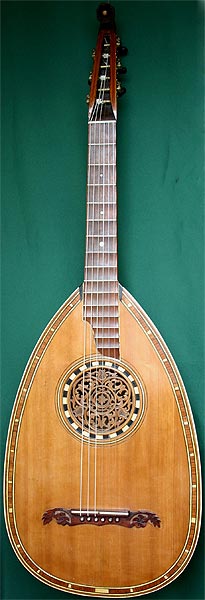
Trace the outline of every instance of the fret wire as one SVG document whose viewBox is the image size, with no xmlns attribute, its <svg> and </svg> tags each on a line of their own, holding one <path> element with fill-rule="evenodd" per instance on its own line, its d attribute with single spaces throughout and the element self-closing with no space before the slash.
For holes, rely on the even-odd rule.
<svg viewBox="0 0 205 600">
<path fill-rule="evenodd" d="M 90 142 L 89 141 L 88 146 L 112 146 L 114 145 L 115 147 L 115 141 L 113 142 L 108 142 L 102 143 L 104 142 L 99 142 L 93 143 L 95 142 Z"/>
<path fill-rule="evenodd" d="M 88 250 L 88 254 L 97 254 L 101 253 L 102 255 L 103 251 L 103 247 L 102 246 L 102 250 L 97 250 L 91 251 L 93 250 Z M 111 255 L 109 254 L 115 255 L 117 254 L 116 251 L 109 251 L 107 250 L 103 253 L 106 254 Z"/>
<path fill-rule="evenodd" d="M 109 296 L 114 298 L 115 296 L 115 300 L 118 301 L 119 297 L 119 292 L 117 288 L 116 287 L 109 289 L 111 287 L 109 285 L 110 282 L 108 280 L 108 286 L 106 286 L 108 289 L 95 289 L 93 290 L 85 287 L 84 292 L 87 296 L 97 295 L 101 295 L 106 294 L 106 297 Z M 101 283 L 106 283 L 102 281 Z M 95 282 L 96 284 L 99 282 Z"/>
<path fill-rule="evenodd" d="M 94 177 L 98 176 L 99 170 L 107 168 L 107 172 L 106 181 L 93 183 L 88 179 L 87 206 L 87 214 L 86 218 L 87 226 L 87 248 L 85 266 L 84 294 L 87 308 L 84 305 L 84 313 L 90 320 L 96 330 L 102 328 L 102 322 L 105 317 L 107 323 L 104 327 L 109 333 L 109 338 L 112 338 L 110 330 L 115 322 L 116 334 L 119 327 L 118 322 L 118 305 L 119 299 L 117 273 L 117 250 L 109 250 L 109 239 L 113 243 L 115 238 L 117 247 L 117 234 L 113 233 L 115 223 L 117 233 L 117 207 L 115 173 L 115 156 L 116 134 L 114 124 L 117 122 L 113 121 L 93 121 L 88 124 L 96 124 L 96 128 L 90 129 L 89 146 L 91 152 L 89 166 L 90 171 L 90 176 Z M 97 239 L 102 240 L 104 245 L 94 250 L 89 248 L 90 244 L 96 244 Z M 93 302 L 95 293 L 95 298 L 99 298 L 100 303 Z M 102 299 L 109 305 L 101 304 Z M 112 264 L 110 264 L 109 256 L 112 256 Z M 97 253 L 99 259 L 95 265 Z M 96 222 L 101 227 L 97 229 Z M 113 296 L 116 302 L 113 305 Z M 110 182 L 111 176 L 115 178 Z M 97 306 L 100 310 L 96 313 Z M 104 260 L 102 265 L 100 258 Z M 98 341 L 100 341 L 100 335 L 98 335 Z M 101 215 L 102 209 L 105 214 Z M 119 349 L 119 343 L 116 347 Z M 105 272 L 106 276 L 102 277 Z M 108 343 L 104 347 L 108 347 Z"/>
<path fill-rule="evenodd" d="M 105 121 L 106 120 L 99 121 L 95 120 L 97 121 L 91 121 L 90 120 L 89 125 L 99 125 L 103 124 L 114 123 L 115 125 L 116 121 L 115 120 Z"/>
<path fill-rule="evenodd" d="M 109 325 L 111 326 L 105 325 L 99 324 L 101 325 L 95 326 L 92 327 L 96 330 L 101 329 L 105 329 L 103 330 L 108 329 L 106 330 L 114 329 L 118 330 L 119 329 L 118 324 L 114 325 Z M 114 319 L 115 319 L 115 317 L 111 317 Z M 99 335 L 100 337 L 100 334 Z"/>
<path fill-rule="evenodd" d="M 92 301 L 90 305 L 87 301 L 86 307 L 87 306 L 89 308 L 96 307 L 106 309 L 104 308 L 108 307 L 108 309 L 112 307 L 118 307 L 118 303 L 114 303 L 104 304 L 99 306 L 99 304 L 94 304 L 96 303 Z"/>
<path fill-rule="evenodd" d="M 85 285 L 87 283 L 103 283 L 103 280 L 87 279 L 85 279 L 84 281 Z M 117 283 L 118 285 L 118 280 L 116 279 L 104 279 L 104 282 Z"/>
<path fill-rule="evenodd" d="M 115 268 L 116 270 L 116 266 L 114 265 L 96 265 L 88 266 L 90 265 L 85 265 L 85 268 L 93 268 L 91 267 L 98 268 L 108 268 L 106 269 Z"/>
</svg>

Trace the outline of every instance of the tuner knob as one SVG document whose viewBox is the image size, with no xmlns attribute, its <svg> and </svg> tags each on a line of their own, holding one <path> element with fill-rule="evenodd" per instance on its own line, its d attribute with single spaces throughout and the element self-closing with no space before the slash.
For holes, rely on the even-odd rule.
<svg viewBox="0 0 205 600">
<path fill-rule="evenodd" d="M 92 58 L 95 59 L 96 51 L 94 48 L 92 51 Z"/>
<path fill-rule="evenodd" d="M 119 52 L 120 56 L 126 56 L 128 53 L 128 49 L 125 47 L 121 45 L 119 47 Z"/>
<path fill-rule="evenodd" d="M 119 74 L 123 74 L 122 75 L 127 73 L 127 68 L 123 66 L 122 66 L 120 63 L 118 67 L 117 65 L 117 70 Z"/>
<path fill-rule="evenodd" d="M 88 80 L 88 85 L 91 85 L 92 77 L 92 72 L 90 72 Z"/>
<path fill-rule="evenodd" d="M 90 95 L 88 94 L 86 97 L 86 103 L 89 104 L 90 99 Z"/>
<path fill-rule="evenodd" d="M 126 88 L 124 87 L 119 87 L 121 88 L 117 88 L 117 93 L 118 97 L 120 97 L 126 93 Z"/>
</svg>

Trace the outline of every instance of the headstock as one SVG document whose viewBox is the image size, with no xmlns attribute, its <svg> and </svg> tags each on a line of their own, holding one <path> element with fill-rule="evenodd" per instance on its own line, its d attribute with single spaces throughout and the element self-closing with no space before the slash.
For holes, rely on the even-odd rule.
<svg viewBox="0 0 205 600">
<path fill-rule="evenodd" d="M 93 52 L 94 65 L 89 77 L 89 83 L 91 87 L 89 97 L 88 95 L 89 113 L 88 111 L 89 121 L 99 121 L 116 119 L 117 115 L 117 98 L 124 94 L 126 90 L 121 84 L 117 76 L 126 74 L 126 67 L 121 65 L 120 57 L 127 55 L 127 49 L 121 45 L 120 38 L 116 36 L 115 13 L 114 7 L 107 3 L 101 3 L 97 10 L 97 17 L 100 22 L 100 26 L 98 36 L 96 48 Z"/>
</svg>

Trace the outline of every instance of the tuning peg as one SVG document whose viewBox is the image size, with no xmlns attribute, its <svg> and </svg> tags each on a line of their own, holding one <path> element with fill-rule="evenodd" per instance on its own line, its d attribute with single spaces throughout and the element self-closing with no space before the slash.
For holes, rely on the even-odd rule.
<svg viewBox="0 0 205 600">
<path fill-rule="evenodd" d="M 126 56 L 128 53 L 128 49 L 120 44 L 119 47 L 119 55 L 122 56 Z"/>
<path fill-rule="evenodd" d="M 86 103 L 89 104 L 90 99 L 90 95 L 88 94 L 87 93 L 86 99 Z"/>
<path fill-rule="evenodd" d="M 92 58 L 95 59 L 96 51 L 94 48 L 92 51 Z"/>
<path fill-rule="evenodd" d="M 124 87 L 119 86 L 121 87 L 117 88 L 117 93 L 118 97 L 120 97 L 126 93 L 126 88 Z"/>
<path fill-rule="evenodd" d="M 117 70 L 119 74 L 123 74 L 122 75 L 127 73 L 127 68 L 123 66 L 119 63 L 117 66 Z"/>
<path fill-rule="evenodd" d="M 88 85 L 91 85 L 92 77 L 92 70 L 89 75 L 88 81 Z"/>
</svg>

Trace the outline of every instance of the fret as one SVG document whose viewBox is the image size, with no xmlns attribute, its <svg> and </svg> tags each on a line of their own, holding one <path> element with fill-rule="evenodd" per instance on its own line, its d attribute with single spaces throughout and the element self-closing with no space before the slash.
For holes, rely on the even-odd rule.
<svg viewBox="0 0 205 600">
<path fill-rule="evenodd" d="M 116 169 L 114 169 L 110 167 L 105 167 L 101 168 L 99 164 L 95 166 L 91 166 L 89 167 L 88 176 L 88 185 L 112 185 L 116 184 Z"/>
<path fill-rule="evenodd" d="M 98 234 L 94 235 L 95 234 L 87 234 L 87 238 L 91 238 L 91 239 L 95 238 L 99 239 L 99 237 L 102 237 L 103 235 L 102 233 L 102 236 L 100 236 L 99 232 Z M 110 238 L 115 238 L 116 240 L 116 235 L 112 235 L 109 233 L 108 235 L 104 234 L 104 240 L 106 237 L 108 240 L 108 242 Z"/>
<path fill-rule="evenodd" d="M 115 166 L 116 164 L 116 149 L 114 145 L 111 146 L 106 144 L 107 145 L 101 144 L 94 144 L 89 148 L 88 165 L 96 165 L 105 164 L 109 166 Z"/>
<path fill-rule="evenodd" d="M 92 305 L 92 302 L 97 304 L 103 306 L 109 305 L 112 301 L 117 305 L 119 300 L 119 296 L 117 288 L 117 285 L 115 288 L 101 289 L 97 289 L 96 285 L 93 290 L 91 286 L 90 288 L 85 288 L 83 297 L 85 306 L 89 306 Z"/>
<path fill-rule="evenodd" d="M 109 270 L 113 268 L 115 268 L 117 271 L 117 259 L 112 265 L 110 261 L 108 264 L 88 264 L 87 260 L 86 262 L 85 269 L 90 269 L 91 271 L 91 273 L 94 277 L 94 269 L 98 270 L 97 271 L 97 275 L 99 276 L 99 269 L 103 270 L 107 269 Z M 112 257 L 111 257 L 112 259 L 114 258 Z M 102 256 L 101 257 L 102 259 Z"/>
<path fill-rule="evenodd" d="M 98 265 L 98 263 L 94 264 L 93 263 L 92 261 L 88 262 L 87 260 L 85 268 L 90 268 L 90 276 L 94 276 L 94 272 L 93 271 L 94 269 L 98 270 L 99 268 L 102 269 L 112 269 L 112 267 L 115 267 L 117 270 L 117 256 L 115 255 L 111 255 L 110 257 L 110 261 L 107 260 L 107 257 L 105 263 L 105 259 L 103 264 Z M 101 255 L 100 257 L 101 259 L 105 258 Z M 100 274 L 98 273 L 99 278 L 100 278 Z"/>
<path fill-rule="evenodd" d="M 88 142 L 88 146 L 115 146 L 115 141 L 111 142 L 107 142 L 107 141 L 105 142 Z"/>
<path fill-rule="evenodd" d="M 106 349 L 113 348 L 119 349 L 119 342 L 117 343 L 114 341 L 113 343 L 112 341 L 108 339 L 109 340 L 105 340 L 103 344 L 102 341 L 102 339 L 100 344 L 98 344 L 98 349 L 103 349 L 103 351 L 106 347 Z"/>
<path fill-rule="evenodd" d="M 95 306 L 100 307 L 105 307 L 118 306 L 119 298 L 118 299 L 118 294 L 116 294 L 116 298 L 114 293 L 111 293 L 107 294 L 107 298 L 106 295 L 101 293 L 97 294 L 96 292 L 92 293 L 86 293 L 84 296 L 84 300 L 86 308 L 89 307 Z"/>
<path fill-rule="evenodd" d="M 100 280 L 98 279 L 88 279 L 90 280 L 85 279 L 84 282 L 84 289 L 88 289 L 90 287 L 88 286 L 94 286 L 98 288 L 96 289 L 101 289 L 99 288 L 103 287 L 102 291 L 107 288 L 108 292 L 112 291 L 113 292 L 114 291 L 113 288 L 115 287 L 115 292 L 118 293 L 119 287 L 119 283 L 117 279 L 104 279 L 104 278 Z M 93 291 L 93 287 L 92 287 L 92 291 Z M 112 290 L 111 288 L 112 286 Z"/>
<path fill-rule="evenodd" d="M 115 286 L 109 286 L 109 281 L 103 288 L 103 283 L 104 282 L 100 281 L 101 286 L 97 284 L 99 283 L 98 282 L 94 282 L 98 285 L 93 286 L 88 284 L 84 286 L 84 297 L 86 298 L 88 293 L 89 294 L 98 294 L 99 296 L 99 301 L 101 297 L 100 294 L 106 299 L 107 294 L 117 294 L 117 298 L 118 296 L 118 291 L 117 282 L 115 282 Z"/>
<path fill-rule="evenodd" d="M 103 336 L 105 332 L 110 333 L 115 333 L 116 330 L 118 330 L 118 325 L 116 321 L 116 325 L 104 325 L 104 319 L 100 318 L 99 322 L 95 327 L 93 324 L 93 328 L 99 333 L 99 331 L 102 331 Z"/>
<path fill-rule="evenodd" d="M 98 260 L 107 267 L 110 265 L 113 265 L 113 261 L 117 258 L 117 248 L 113 248 L 109 250 L 109 244 L 105 247 L 97 247 L 92 246 L 92 240 L 90 240 L 90 245 L 87 244 L 86 253 L 87 257 L 86 264 L 91 267 L 98 266 Z M 110 260 L 109 262 L 109 258 L 110 256 Z"/>
<path fill-rule="evenodd" d="M 94 235 L 92 236 L 101 235 L 105 235 L 106 237 L 106 233 L 109 236 L 116 235 L 117 231 L 117 227 L 116 220 L 112 218 L 113 219 L 106 219 L 104 220 L 101 218 L 97 219 L 87 219 L 87 235 Z"/>
<path fill-rule="evenodd" d="M 103 341 L 106 345 L 106 347 L 110 340 L 118 340 L 118 344 L 119 342 L 119 333 L 115 334 L 117 335 L 110 334 L 112 333 L 108 330 L 107 334 L 106 335 L 95 333 L 95 339 Z"/>
<path fill-rule="evenodd" d="M 86 307 L 86 312 L 84 308 L 84 315 L 86 315 L 86 317 L 92 317 L 92 319 L 97 318 L 103 317 L 104 320 L 106 317 L 110 318 L 115 317 L 119 317 L 118 309 L 118 305 L 112 305 L 104 307 L 100 306 L 96 306 L 92 306 Z"/>
<path fill-rule="evenodd" d="M 108 201 L 107 201 L 105 196 L 103 201 L 103 195 L 108 191 L 107 189 L 103 190 L 99 190 L 98 187 L 99 186 L 95 186 L 97 187 L 98 194 L 99 192 L 100 197 L 98 197 L 93 194 L 93 195 L 92 199 L 88 193 L 87 202 L 87 204 L 91 206 L 96 205 L 99 207 L 100 203 L 102 205 L 101 209 L 102 208 L 107 206 L 112 208 L 116 206 L 116 198 L 115 196 L 112 198 L 110 193 L 108 193 Z M 94 190 L 95 189 L 91 190 L 94 191 Z M 103 194 L 101 193 L 104 192 Z"/>
<path fill-rule="evenodd" d="M 108 223 L 112 223 L 112 227 L 116 226 L 116 230 L 117 230 L 117 226 L 116 217 L 117 216 L 116 203 L 103 203 L 105 204 L 95 202 L 95 203 L 88 202 L 87 211 L 87 225 L 91 226 L 91 224 L 98 223 L 102 226 L 103 222 L 106 227 L 108 227 Z M 94 219 L 92 218 L 95 217 Z"/>
<path fill-rule="evenodd" d="M 94 276 L 95 278 L 97 273 L 97 277 L 99 273 L 98 272 L 99 269 L 106 269 L 107 273 L 108 272 L 112 269 L 115 269 L 116 271 L 116 266 L 114 265 L 107 265 L 105 268 L 105 265 L 97 265 L 97 267 L 94 267 L 95 271 L 94 272 Z M 86 269 L 89 270 L 87 269 L 93 269 L 93 265 L 89 265 L 85 264 L 85 269 Z M 92 274 L 93 274 L 93 270 L 92 270 Z M 104 274 L 104 271 L 103 272 Z"/>
<path fill-rule="evenodd" d="M 98 285 L 109 282 L 110 283 L 116 283 L 118 287 L 118 280 L 116 279 L 104 279 L 103 277 L 103 280 L 99 280 L 87 279 L 84 280 L 84 284 L 91 283 L 93 284 L 91 285 Z"/>
<path fill-rule="evenodd" d="M 88 195 L 87 202 L 87 204 L 89 208 L 95 207 L 103 211 L 104 207 L 106 209 L 110 208 L 111 209 L 116 208 L 116 199 L 112 200 L 112 198 L 109 199 L 111 200 L 107 202 L 106 199 L 104 201 L 100 198 L 93 197 L 92 200 L 91 200 Z M 103 213 L 99 213 L 102 215 L 101 218 L 101 219 L 106 220 L 104 219 L 103 218 Z M 109 216 L 105 218 L 108 220 L 110 220 Z M 91 220 L 91 219 L 92 218 L 88 219 Z M 114 220 L 114 219 L 115 218 L 111 219 Z"/>
<path fill-rule="evenodd" d="M 99 142 L 103 143 L 103 144 L 112 142 L 112 143 L 116 142 L 116 123 L 112 121 L 107 122 L 103 122 L 91 121 L 89 124 L 88 128 L 89 142 L 95 142 L 93 143 Z"/>
<path fill-rule="evenodd" d="M 91 220 L 87 221 L 87 237 L 99 237 L 101 238 L 102 236 L 107 237 L 116 237 L 117 231 L 117 226 L 115 221 L 113 219 L 110 223 L 108 220 L 105 222 L 101 220 L 95 222 Z"/>
<path fill-rule="evenodd" d="M 109 221 L 111 222 L 115 221 L 116 227 L 116 231 L 117 229 L 117 212 L 116 203 L 110 203 L 112 204 L 106 203 L 102 204 L 94 203 L 89 202 L 88 204 L 87 202 L 87 223 L 91 224 L 93 220 L 93 216 L 97 222 L 97 218 L 101 223 L 104 217 L 107 222 Z"/>
<path fill-rule="evenodd" d="M 112 315 L 106 316 L 103 313 L 103 317 L 98 315 L 96 316 L 92 315 L 92 317 L 90 317 L 90 321 L 94 330 L 96 330 L 99 328 L 106 328 L 111 329 L 115 328 L 119 329 L 118 316 L 110 316 Z"/>
<path fill-rule="evenodd" d="M 90 121 L 88 128 L 88 166 L 87 189 L 87 215 L 85 271 L 83 297 L 83 318 L 90 322 L 93 328 L 96 344 L 99 351 L 103 351 L 114 357 L 119 357 L 119 324 L 118 320 L 119 288 L 117 277 L 117 214 L 116 181 L 116 121 Z"/>
<path fill-rule="evenodd" d="M 94 227 L 90 221 L 88 228 L 87 226 L 87 242 L 86 247 L 88 250 L 91 249 L 95 249 L 97 250 L 99 246 L 100 251 L 101 250 L 105 249 L 108 244 L 108 250 L 106 251 L 112 250 L 114 249 L 117 243 L 116 236 L 116 231 L 114 231 L 113 227 L 117 227 L 114 225 L 112 228 L 112 234 L 110 229 L 110 232 L 109 230 L 109 226 L 106 227 L 106 231 L 105 229 L 102 222 L 100 227 L 96 225 L 95 228 L 96 233 L 94 233 Z"/>
<path fill-rule="evenodd" d="M 109 185 L 108 183 L 108 185 L 100 187 L 101 186 L 95 186 L 87 187 L 87 203 L 89 202 L 93 203 L 94 202 L 103 204 L 104 203 L 116 203 L 116 184 L 114 185 Z"/>
<path fill-rule="evenodd" d="M 117 264 L 114 266 L 105 267 L 105 265 L 101 266 L 100 264 L 97 268 L 91 266 L 85 265 L 84 275 L 85 277 L 85 282 L 88 278 L 91 281 L 100 282 L 105 280 L 105 278 L 108 282 L 111 278 L 112 281 L 113 279 L 117 280 Z"/>
<path fill-rule="evenodd" d="M 114 259 L 112 255 L 116 255 L 117 249 L 115 249 L 113 244 L 112 249 L 111 248 L 111 243 L 114 238 L 111 239 L 107 238 L 108 240 L 108 245 L 104 245 L 104 244 L 103 240 L 96 244 L 94 239 L 93 238 L 89 238 L 88 242 L 86 245 L 86 255 L 87 253 L 89 260 L 92 255 L 96 256 L 95 255 L 99 256 L 99 258 L 103 257 L 107 260 L 108 257 L 111 256 L 111 260 Z M 108 247 L 110 242 L 110 248 Z"/>
<path fill-rule="evenodd" d="M 105 123 L 107 125 L 111 124 L 116 125 L 116 121 L 114 120 L 105 121 L 104 119 L 104 121 L 100 120 L 95 120 L 97 121 L 90 121 L 89 126 L 90 124 L 93 125 L 97 125 L 102 126 L 100 125 Z M 104 66 L 106 66 L 105 64 Z"/>
<path fill-rule="evenodd" d="M 111 358 L 115 360 L 118 359 L 119 359 L 119 347 L 118 349 L 114 348 L 109 348 L 105 349 L 102 349 L 102 353 L 108 358 L 111 359 Z M 100 347 L 99 350 L 100 352 Z"/>
</svg>

